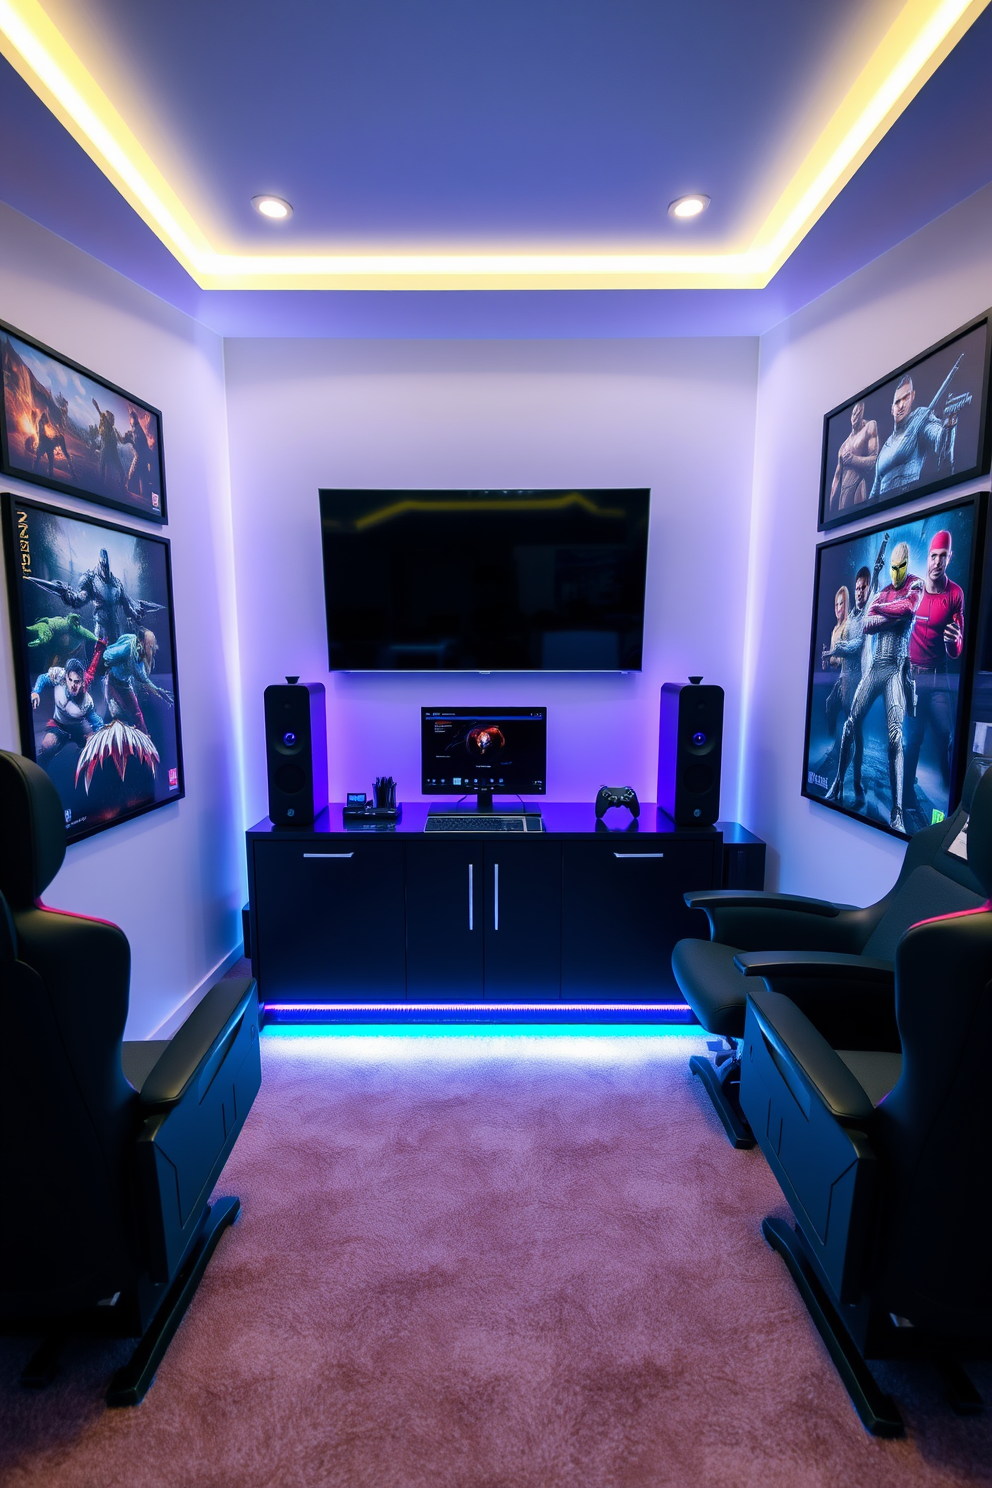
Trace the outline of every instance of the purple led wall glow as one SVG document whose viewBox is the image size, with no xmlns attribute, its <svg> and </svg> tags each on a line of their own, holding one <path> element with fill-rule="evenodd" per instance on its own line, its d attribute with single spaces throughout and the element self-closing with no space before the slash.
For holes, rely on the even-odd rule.
<svg viewBox="0 0 992 1488">
<path fill-rule="evenodd" d="M 375 775 L 393 774 L 403 801 L 421 800 L 419 709 L 428 704 L 548 706 L 548 801 L 592 801 L 602 783 L 630 784 L 645 803 L 655 799 L 660 684 L 698 673 L 726 688 L 726 757 L 736 758 L 757 371 L 757 340 L 738 337 L 608 341 L 457 341 L 231 340 L 225 347 L 239 625 L 245 706 L 247 823 L 267 812 L 261 702 L 264 687 L 290 673 L 328 685 L 329 794 L 340 802 L 348 790 L 370 790 Z M 328 673 L 317 494 L 319 487 L 513 489 L 572 485 L 649 486 L 651 493 L 643 672 L 626 674 Z M 726 768 L 722 815 L 736 817 L 735 769 Z M 319 410 L 319 437 L 310 435 L 313 410 Z"/>
</svg>

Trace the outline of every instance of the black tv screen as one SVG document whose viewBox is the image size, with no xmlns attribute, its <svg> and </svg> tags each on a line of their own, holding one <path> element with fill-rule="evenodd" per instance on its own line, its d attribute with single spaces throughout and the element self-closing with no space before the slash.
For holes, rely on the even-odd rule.
<svg viewBox="0 0 992 1488">
<path fill-rule="evenodd" d="M 385 491 L 326 489 L 319 491 L 330 670 L 499 671 L 625 671 L 641 669 L 649 499 L 648 489 L 614 489 Z"/>
</svg>

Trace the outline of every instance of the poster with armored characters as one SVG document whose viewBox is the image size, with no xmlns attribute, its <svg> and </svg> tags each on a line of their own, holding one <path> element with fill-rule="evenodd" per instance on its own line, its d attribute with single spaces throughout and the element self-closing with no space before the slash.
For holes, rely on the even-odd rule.
<svg viewBox="0 0 992 1488">
<path fill-rule="evenodd" d="M 987 417 L 991 340 L 988 313 L 825 415 L 819 517 L 819 530 L 831 529 L 989 472 L 991 428 Z"/>
<path fill-rule="evenodd" d="M 161 413 L 155 408 L 0 321 L 0 365 L 4 393 L 0 405 L 0 466 L 6 474 L 162 523 L 166 517 Z"/>
<path fill-rule="evenodd" d="M 169 547 L 168 540 L 5 494 L 1 500 L 22 751 L 46 771 L 60 795 L 70 842 L 180 798 L 184 794 Z"/>
<path fill-rule="evenodd" d="M 986 496 L 982 493 L 961 502 L 931 509 L 822 544 L 817 550 L 802 794 L 884 830 L 907 837 L 944 818 L 955 803 L 965 755 L 963 716 L 973 648 L 976 553 L 984 530 Z"/>
</svg>

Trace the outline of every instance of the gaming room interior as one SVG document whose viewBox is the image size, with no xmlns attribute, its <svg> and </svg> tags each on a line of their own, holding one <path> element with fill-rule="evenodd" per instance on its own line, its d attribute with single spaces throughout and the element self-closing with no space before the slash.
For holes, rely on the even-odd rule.
<svg viewBox="0 0 992 1488">
<path fill-rule="evenodd" d="M 992 1031 L 992 421 L 992 144 L 986 119 L 992 19 L 986 0 L 659 3 L 327 4 L 138 7 L 116 0 L 0 2 L 0 584 L 0 1171 L 0 1481 L 53 1488 L 99 1484 L 479 1488 L 980 1484 L 992 1459 L 992 1207 L 984 1069 Z"/>
</svg>

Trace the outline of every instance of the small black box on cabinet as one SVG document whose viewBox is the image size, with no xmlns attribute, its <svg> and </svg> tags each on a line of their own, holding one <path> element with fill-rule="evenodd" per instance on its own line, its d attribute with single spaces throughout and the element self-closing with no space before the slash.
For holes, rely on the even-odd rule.
<svg viewBox="0 0 992 1488">
<path fill-rule="evenodd" d="M 736 823 L 718 823 L 716 827 L 723 832 L 722 863 L 722 887 L 726 889 L 749 890 L 763 890 L 765 877 L 766 843 Z"/>
</svg>

